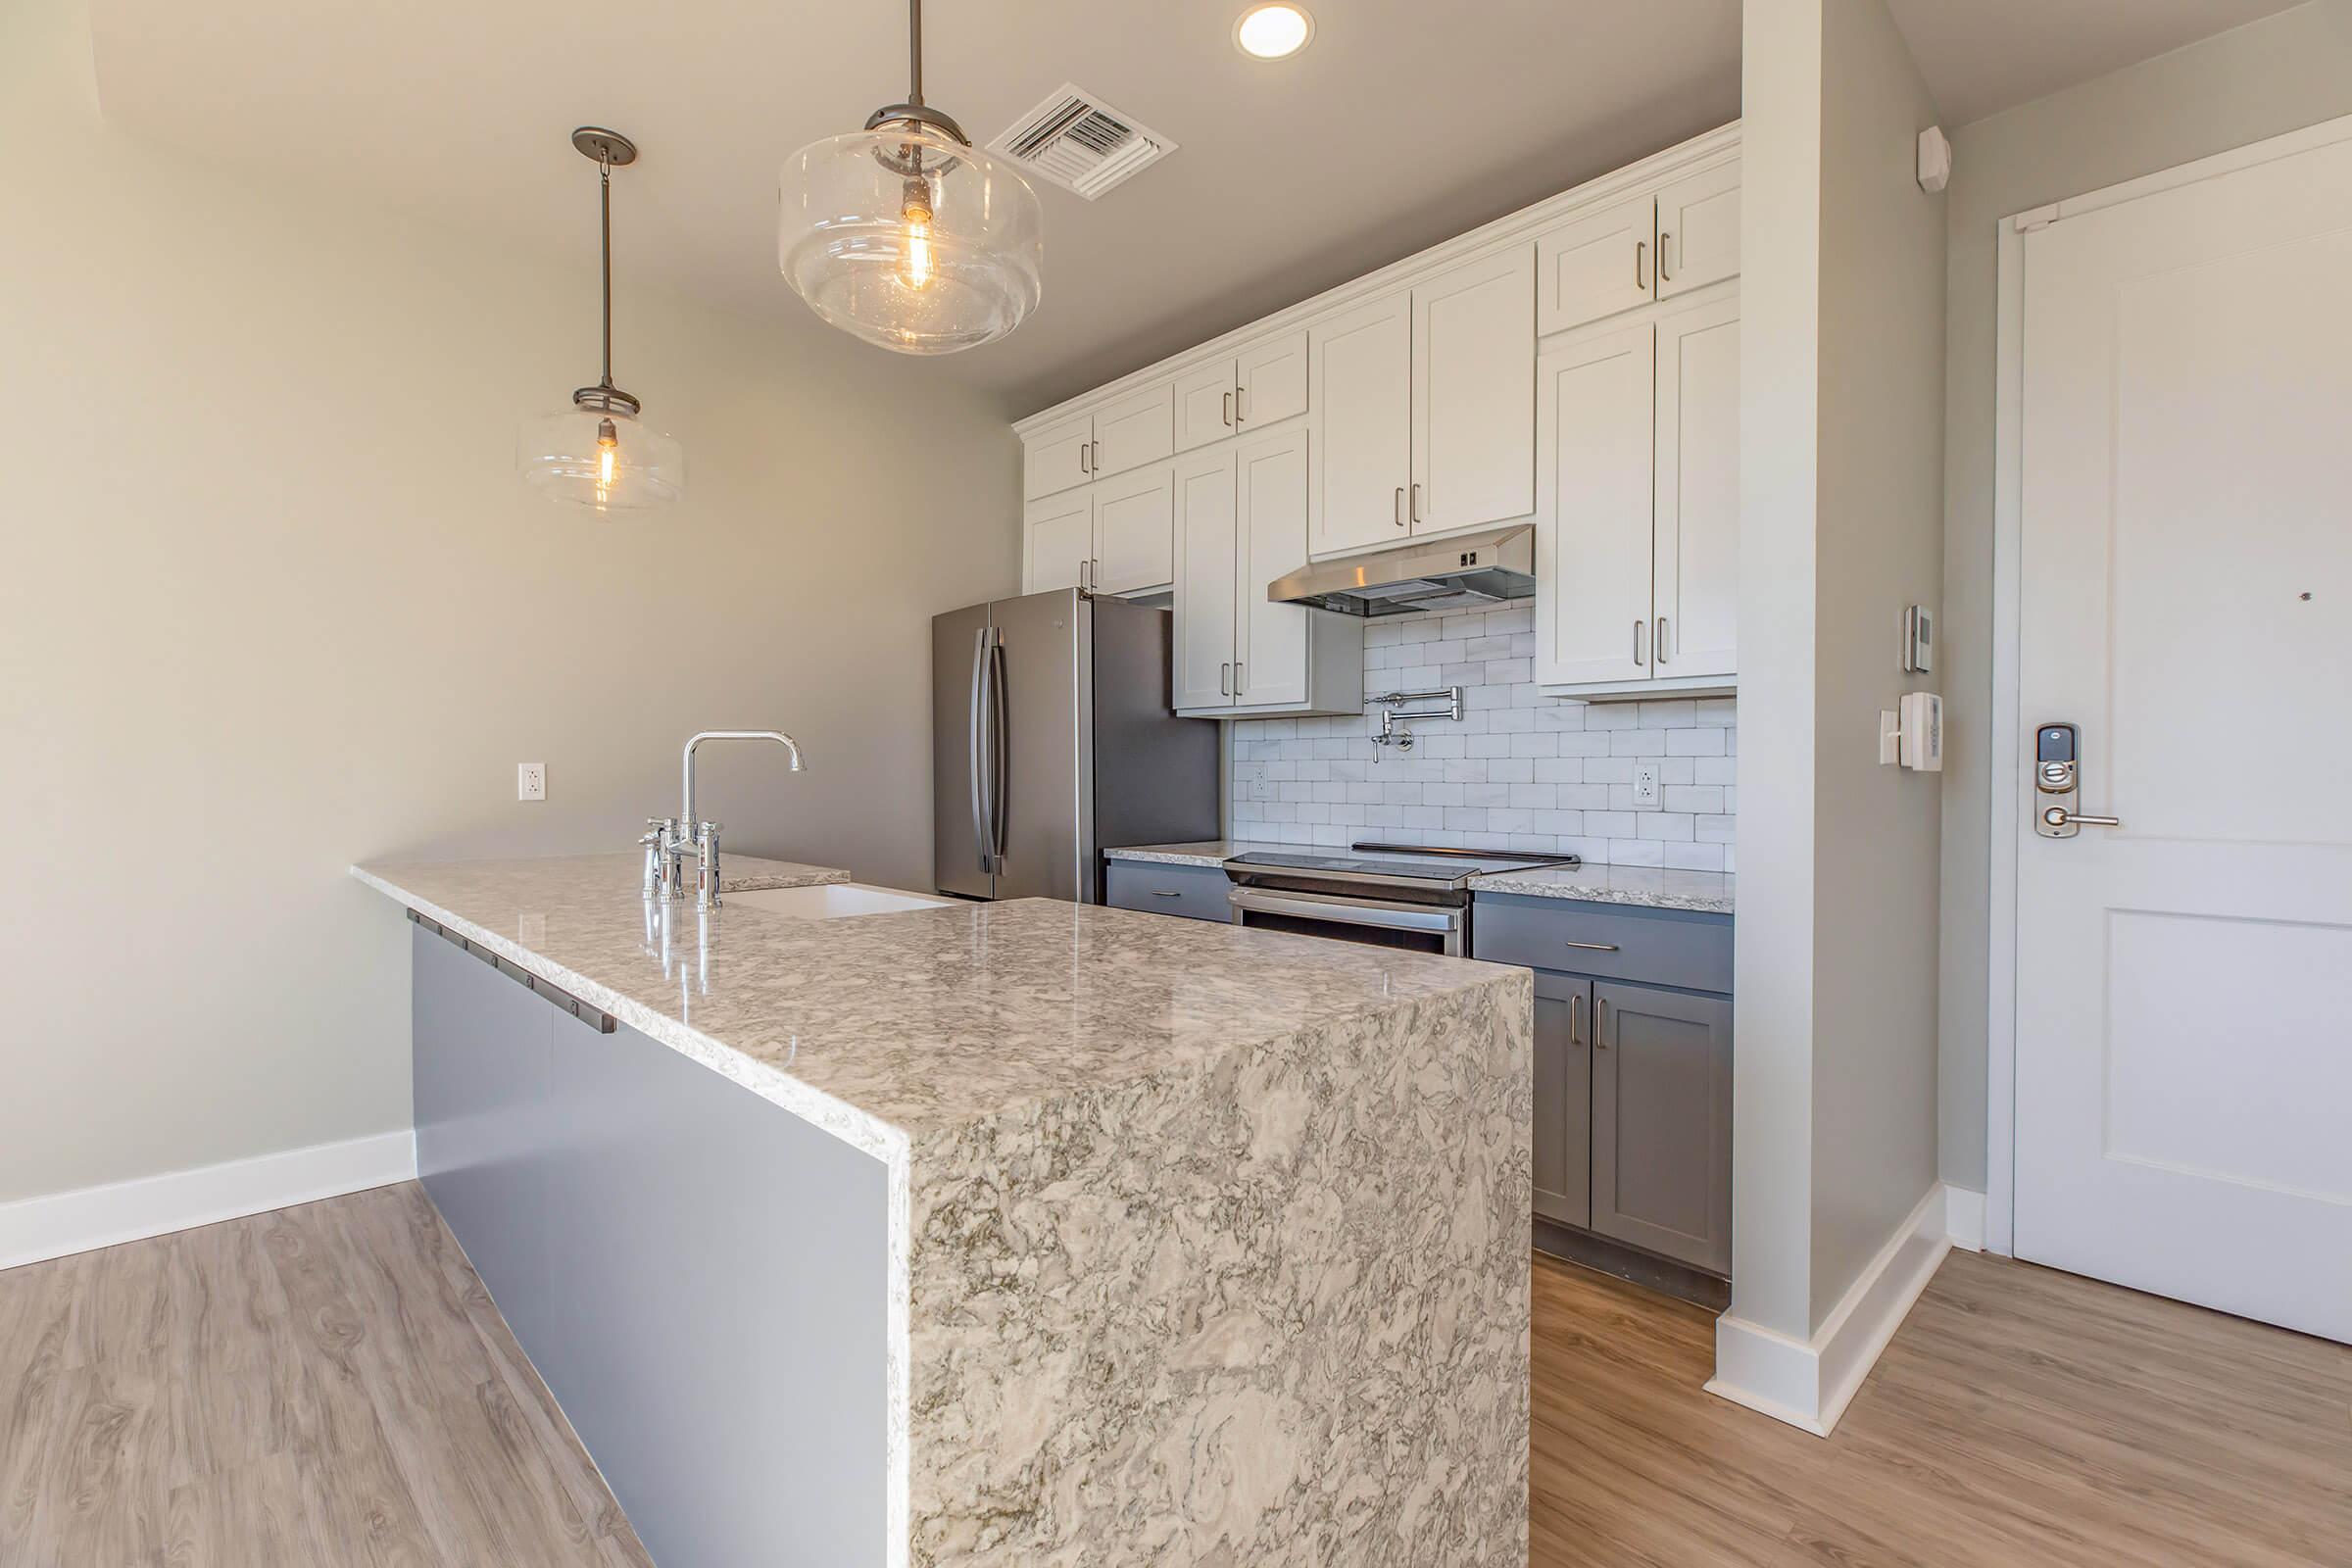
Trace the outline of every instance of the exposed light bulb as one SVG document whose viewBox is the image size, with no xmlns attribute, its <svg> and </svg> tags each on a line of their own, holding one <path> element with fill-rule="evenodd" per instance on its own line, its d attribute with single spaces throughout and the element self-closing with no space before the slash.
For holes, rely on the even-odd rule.
<svg viewBox="0 0 2352 1568">
<path fill-rule="evenodd" d="M 935 270 L 931 234 L 933 216 L 933 199 L 927 180 L 910 177 L 904 186 L 902 216 L 906 225 L 906 251 L 901 272 L 902 279 L 908 288 L 919 290 L 927 288 L 934 279 Z"/>
<path fill-rule="evenodd" d="M 607 490 L 612 486 L 616 475 L 617 446 L 616 427 L 612 419 L 604 418 L 599 421 L 597 438 L 598 458 L 598 473 L 597 484 L 600 491 Z"/>
</svg>

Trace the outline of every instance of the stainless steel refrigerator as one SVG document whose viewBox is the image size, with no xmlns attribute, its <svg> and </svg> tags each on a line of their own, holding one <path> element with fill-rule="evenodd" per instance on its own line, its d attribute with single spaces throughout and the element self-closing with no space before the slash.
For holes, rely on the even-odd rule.
<svg viewBox="0 0 2352 1568">
<path fill-rule="evenodd" d="M 1216 721 L 1177 717 L 1172 710 L 1170 612 L 1072 589 L 991 602 L 934 617 L 935 879 L 939 892 L 978 899 L 1046 897 L 1100 903 L 1105 847 L 1213 839 L 1219 832 L 1220 748 Z"/>
</svg>

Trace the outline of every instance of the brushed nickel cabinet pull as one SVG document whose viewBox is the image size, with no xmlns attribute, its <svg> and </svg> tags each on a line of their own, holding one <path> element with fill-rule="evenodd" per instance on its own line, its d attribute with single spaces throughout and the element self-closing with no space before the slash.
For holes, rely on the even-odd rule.
<svg viewBox="0 0 2352 1568">
<path fill-rule="evenodd" d="M 1595 1025 L 1593 1043 L 1595 1050 L 1607 1050 L 1606 1000 L 1596 997 L 1594 1003 Z"/>
<path fill-rule="evenodd" d="M 1658 247 L 1657 268 L 1659 280 L 1663 282 L 1671 279 L 1671 275 L 1667 270 L 1668 247 L 1672 237 L 1671 232 L 1661 230 L 1658 237 Z"/>
<path fill-rule="evenodd" d="M 1221 663 L 1220 686 L 1221 695 L 1232 696 L 1231 679 L 1234 665 L 1229 662 Z"/>
<path fill-rule="evenodd" d="M 1236 423 L 1246 420 L 1246 385 L 1238 386 L 1235 393 Z"/>
<path fill-rule="evenodd" d="M 1657 617 L 1654 644 L 1655 662 L 1661 665 L 1669 661 L 1669 618 L 1662 615 Z"/>
<path fill-rule="evenodd" d="M 1400 486 L 1396 489 L 1394 513 L 1395 525 L 1400 528 L 1407 526 L 1404 511 L 1405 495 L 1404 488 Z"/>
<path fill-rule="evenodd" d="M 1638 667 L 1644 665 L 1644 658 L 1642 646 L 1642 633 L 1644 621 L 1638 618 L 1633 624 L 1633 660 Z"/>
<path fill-rule="evenodd" d="M 1637 288 L 1644 291 L 1648 288 L 1644 272 L 1644 264 L 1647 241 L 1637 241 L 1636 273 Z"/>
<path fill-rule="evenodd" d="M 1583 1013 L 1584 998 L 1581 993 L 1571 997 L 1570 1014 L 1569 1043 L 1572 1047 L 1584 1045 L 1583 1030 Z"/>
<path fill-rule="evenodd" d="M 1416 526 L 1423 520 L 1422 502 L 1422 484 L 1417 481 L 1410 486 L 1410 518 Z"/>
<path fill-rule="evenodd" d="M 1234 410 L 1235 396 L 1234 392 L 1229 391 L 1224 394 L 1223 401 L 1223 422 L 1228 427 L 1232 427 L 1235 422 L 1235 415 Z"/>
<path fill-rule="evenodd" d="M 1561 946 L 1586 951 L 1614 953 L 1620 951 L 1619 946 L 1615 944 L 1605 944 L 1572 941 L 1563 941 Z"/>
</svg>

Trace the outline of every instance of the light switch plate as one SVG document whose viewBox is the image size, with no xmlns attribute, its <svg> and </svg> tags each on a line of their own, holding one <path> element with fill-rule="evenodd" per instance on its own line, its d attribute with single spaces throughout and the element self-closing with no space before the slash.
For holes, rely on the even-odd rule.
<svg viewBox="0 0 2352 1568">
<path fill-rule="evenodd" d="M 1639 807 L 1656 807 L 1660 801 L 1660 767 L 1654 762 L 1640 762 L 1635 766 L 1633 787 L 1635 804 Z"/>
<path fill-rule="evenodd" d="M 526 802 L 544 801 L 546 797 L 546 772 L 544 763 L 534 762 L 524 762 L 517 765 L 516 800 Z"/>
</svg>

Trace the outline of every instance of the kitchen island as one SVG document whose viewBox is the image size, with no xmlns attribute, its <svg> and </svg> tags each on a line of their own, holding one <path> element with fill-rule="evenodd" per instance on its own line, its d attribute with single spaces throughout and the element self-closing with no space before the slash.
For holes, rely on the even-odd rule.
<svg viewBox="0 0 2352 1568">
<path fill-rule="evenodd" d="M 828 1564 L 1498 1564 L 1526 1560 L 1532 981 L 1517 969 L 1039 900 L 796 919 L 737 899 L 712 911 L 643 901 L 631 857 L 355 867 L 415 920 L 418 1146 L 427 1185 L 659 1561 Z"/>
</svg>

